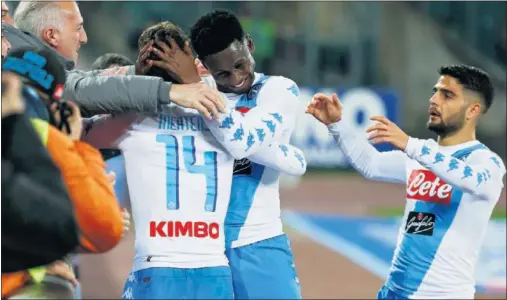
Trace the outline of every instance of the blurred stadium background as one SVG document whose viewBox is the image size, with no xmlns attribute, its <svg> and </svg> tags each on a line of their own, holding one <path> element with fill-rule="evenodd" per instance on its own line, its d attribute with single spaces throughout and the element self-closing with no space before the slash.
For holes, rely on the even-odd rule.
<svg viewBox="0 0 507 300">
<path fill-rule="evenodd" d="M 368 115 L 385 114 L 413 136 L 431 137 L 425 126 L 429 97 L 437 76 L 437 69 L 441 64 L 466 63 L 483 68 L 489 72 L 494 80 L 496 92 L 495 103 L 479 129 L 478 138 L 506 160 L 506 2 L 234 2 L 153 2 L 149 1 L 113 2 L 94 2 L 82 1 L 80 5 L 89 41 L 81 50 L 79 68 L 88 70 L 96 57 L 108 52 L 122 53 L 134 60 L 137 56 L 137 37 L 144 28 L 159 20 L 169 20 L 188 30 L 199 16 L 214 9 L 229 9 L 241 17 L 246 30 L 252 35 L 256 43 L 257 71 L 286 76 L 296 81 L 300 87 L 302 108 L 316 91 L 328 93 L 338 91 L 346 109 L 347 121 L 357 130 L 363 130 L 368 124 Z M 281 194 L 287 231 L 291 237 L 304 298 L 373 298 L 386 275 L 394 246 L 398 221 L 403 209 L 404 186 L 367 182 L 350 170 L 324 127 L 305 116 L 301 116 L 292 142 L 304 151 L 311 170 L 301 178 L 284 178 L 284 186 Z M 134 235 L 130 234 L 116 249 L 105 255 L 84 256 L 80 258 L 84 298 L 118 298 L 131 265 Z M 506 203 L 504 191 L 486 240 L 477 272 L 477 286 L 482 298 L 506 298 L 506 228 L 505 217 Z M 10 0 L 9 5 L 13 11 L 18 3 Z"/>
</svg>

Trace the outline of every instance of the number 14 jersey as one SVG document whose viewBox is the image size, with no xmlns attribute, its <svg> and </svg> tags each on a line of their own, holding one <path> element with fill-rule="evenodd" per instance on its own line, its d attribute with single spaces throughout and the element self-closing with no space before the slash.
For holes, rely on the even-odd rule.
<svg viewBox="0 0 507 300">
<path fill-rule="evenodd" d="M 198 268 L 228 265 L 225 250 L 224 230 L 223 225 L 229 202 L 233 170 L 233 157 L 225 150 L 211 133 L 197 111 L 170 105 L 165 107 L 160 115 L 137 120 L 119 144 L 124 156 L 129 191 L 136 234 L 135 241 L 135 253 L 133 271 L 153 267 Z"/>
</svg>

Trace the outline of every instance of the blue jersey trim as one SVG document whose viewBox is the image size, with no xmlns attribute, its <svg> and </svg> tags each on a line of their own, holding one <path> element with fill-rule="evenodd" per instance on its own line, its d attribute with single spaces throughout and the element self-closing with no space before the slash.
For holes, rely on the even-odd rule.
<svg viewBox="0 0 507 300">
<path fill-rule="evenodd" d="M 254 197 L 263 175 L 265 167 L 258 164 L 252 163 L 251 175 L 235 175 L 233 176 L 229 206 L 225 220 L 225 231 L 226 247 L 230 248 L 233 241 L 237 241 L 241 229 L 244 225 L 253 203 Z M 257 106 L 257 98 L 259 90 L 269 78 L 269 76 L 262 75 L 258 81 L 253 85 L 248 93 L 243 94 L 236 104 L 236 109 L 243 108 L 252 108 Z"/>
<path fill-rule="evenodd" d="M 450 205 L 444 205 L 422 201 L 417 201 L 414 208 L 415 212 L 431 213 L 435 215 L 435 224 L 433 235 L 429 236 L 412 234 L 404 234 L 396 260 L 393 261 L 392 268 L 387 280 L 386 285 L 388 289 L 404 297 L 408 298 L 418 291 L 421 284 L 429 269 L 432 265 L 439 247 L 445 235 L 453 222 L 462 199 L 463 192 L 454 188 L 451 197 Z M 456 151 L 451 156 L 463 160 L 470 155 L 473 151 L 486 148 L 483 144 L 479 144 Z"/>
</svg>

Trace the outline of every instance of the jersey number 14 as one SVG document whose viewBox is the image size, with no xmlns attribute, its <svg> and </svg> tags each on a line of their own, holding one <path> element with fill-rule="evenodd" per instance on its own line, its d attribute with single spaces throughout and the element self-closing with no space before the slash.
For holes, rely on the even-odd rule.
<svg viewBox="0 0 507 300">
<path fill-rule="evenodd" d="M 209 151 L 204 152 L 204 164 L 200 165 L 196 165 L 194 138 L 193 136 L 182 136 L 183 159 L 185 168 L 189 173 L 206 175 L 206 190 L 205 211 L 210 212 L 214 212 L 216 208 L 217 192 L 217 152 Z M 179 158 L 179 146 L 177 136 L 166 134 L 158 134 L 156 137 L 157 142 L 165 144 L 166 162 L 166 181 L 167 185 L 166 198 L 168 210 L 179 210 L 179 173 L 180 169 Z"/>
</svg>

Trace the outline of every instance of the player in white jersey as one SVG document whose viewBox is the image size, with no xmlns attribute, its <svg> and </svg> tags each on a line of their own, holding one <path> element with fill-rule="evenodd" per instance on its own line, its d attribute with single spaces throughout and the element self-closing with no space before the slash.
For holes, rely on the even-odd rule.
<svg viewBox="0 0 507 300">
<path fill-rule="evenodd" d="M 284 123 L 277 119 L 277 111 L 272 109 L 258 111 L 257 118 L 249 118 L 238 111 L 227 111 L 221 120 L 204 120 L 195 110 L 169 105 L 161 108 L 157 116 L 139 117 L 118 145 L 124 156 L 133 219 L 136 227 L 135 256 L 133 269 L 125 286 L 123 298 L 208 299 L 233 299 L 231 274 L 225 254 L 224 221 L 230 197 L 234 159 L 247 157 L 251 160 L 293 175 L 303 174 L 307 166 L 299 150 L 289 145 L 277 143 L 273 137 L 278 131 L 271 133 L 267 124 Z M 176 42 L 184 43 L 184 34 L 170 22 L 162 22 L 147 29 L 140 37 L 140 49 L 153 38 L 157 41 L 156 46 L 159 51 L 171 51 L 163 42 L 166 36 L 172 36 Z M 266 137 L 263 142 L 255 143 L 244 134 L 260 128 L 266 129 Z M 152 75 L 164 76 L 165 80 L 174 80 L 162 70 L 152 66 Z M 286 156 L 286 151 L 293 153 L 298 152 L 298 156 Z"/>
<path fill-rule="evenodd" d="M 232 271 L 236 299 L 301 299 L 301 293 L 289 241 L 283 230 L 280 214 L 279 181 L 280 172 L 264 164 L 245 159 L 236 162 L 235 167 L 230 202 L 225 223 L 227 253 Z M 244 130 L 244 137 L 253 145 L 265 142 L 269 139 L 283 143 L 287 143 L 294 128 L 297 114 L 299 90 L 296 84 L 288 78 L 254 73 L 255 63 L 252 54 L 255 48 L 252 38 L 245 33 L 238 19 L 228 11 L 215 11 L 200 18 L 191 29 L 191 37 L 192 45 L 199 58 L 214 78 L 219 91 L 226 93 L 228 100 L 227 105 L 233 107 L 256 125 Z M 282 147 L 285 156 L 303 160 L 300 153 Z M 261 113 L 272 110 L 273 119 L 262 118 Z"/>
<path fill-rule="evenodd" d="M 439 71 L 440 77 L 433 89 L 434 93 L 430 100 L 428 128 L 439 136 L 437 141 L 416 139 L 407 135 L 393 123 L 381 116 L 371 117 L 377 123 L 366 131 L 372 133 L 368 138 L 375 143 L 389 142 L 400 151 L 380 153 L 361 137 L 355 135 L 341 120 L 341 106 L 336 95 L 331 98 L 321 94 L 315 95 L 307 110 L 311 114 L 326 125 L 353 167 L 369 179 L 402 183 L 406 183 L 406 207 L 389 275 L 384 285 L 377 295 L 377 299 L 473 299 L 475 291 L 475 270 L 479 253 L 490 217 L 501 193 L 505 168 L 500 158 L 475 138 L 476 125 L 482 113 L 486 113 L 492 103 L 493 89 L 489 76 L 482 70 L 464 65 L 440 67 Z"/>
</svg>

